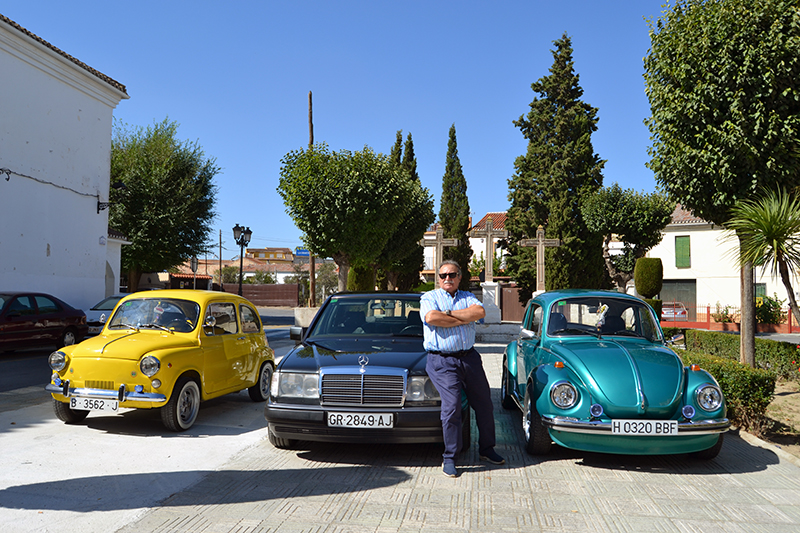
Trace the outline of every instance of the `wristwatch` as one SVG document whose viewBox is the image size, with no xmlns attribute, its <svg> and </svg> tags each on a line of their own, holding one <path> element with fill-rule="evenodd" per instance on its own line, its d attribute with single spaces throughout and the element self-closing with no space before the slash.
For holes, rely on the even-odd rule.
<svg viewBox="0 0 800 533">
<path fill-rule="evenodd" d="M 445 311 L 445 313 L 447 316 L 451 316 L 452 315 L 452 311 L 449 309 Z"/>
</svg>

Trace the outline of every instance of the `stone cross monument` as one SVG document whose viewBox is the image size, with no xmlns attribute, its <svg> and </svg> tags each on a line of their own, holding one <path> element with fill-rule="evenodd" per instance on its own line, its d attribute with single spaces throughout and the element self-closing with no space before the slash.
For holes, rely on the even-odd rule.
<svg viewBox="0 0 800 533">
<path fill-rule="evenodd" d="M 545 291 L 545 249 L 548 247 L 558 247 L 563 243 L 558 239 L 545 239 L 545 233 L 543 227 L 539 224 L 536 234 L 536 239 L 525 239 L 518 241 L 518 245 L 525 247 L 536 247 L 537 275 L 537 291 Z"/>
<path fill-rule="evenodd" d="M 433 264 L 432 268 L 438 276 L 438 269 L 440 264 L 443 259 L 443 247 L 454 247 L 460 245 L 460 240 L 453 238 L 444 238 L 442 228 L 438 226 L 434 238 L 424 238 L 417 242 L 419 245 L 425 247 L 430 247 L 434 248 Z M 435 282 L 436 275 L 434 275 L 434 280 Z"/>
</svg>

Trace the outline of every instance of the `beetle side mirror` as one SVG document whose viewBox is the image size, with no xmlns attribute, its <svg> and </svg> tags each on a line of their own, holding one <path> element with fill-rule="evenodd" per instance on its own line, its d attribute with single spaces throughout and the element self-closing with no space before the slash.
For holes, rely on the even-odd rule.
<svg viewBox="0 0 800 533">
<path fill-rule="evenodd" d="M 520 332 L 519 338 L 520 340 L 524 340 L 537 339 L 538 337 L 534 331 L 523 328 L 522 328 Z"/>
</svg>

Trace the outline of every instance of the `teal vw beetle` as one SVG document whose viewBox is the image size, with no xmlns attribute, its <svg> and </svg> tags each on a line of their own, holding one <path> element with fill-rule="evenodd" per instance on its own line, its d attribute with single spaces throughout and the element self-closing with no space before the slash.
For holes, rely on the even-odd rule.
<svg viewBox="0 0 800 533">
<path fill-rule="evenodd" d="M 690 453 L 701 459 L 711 459 L 720 452 L 724 434 L 729 428 L 724 397 L 715 378 L 695 365 L 686 368 L 679 356 L 667 347 L 654 312 L 645 302 L 632 296 L 611 291 L 562 290 L 540 293 L 527 306 L 519 338 L 508 345 L 504 354 L 501 387 L 502 406 L 507 409 L 521 409 L 526 451 L 535 455 L 548 453 L 553 442 L 565 448 L 593 452 L 647 455 Z"/>
</svg>

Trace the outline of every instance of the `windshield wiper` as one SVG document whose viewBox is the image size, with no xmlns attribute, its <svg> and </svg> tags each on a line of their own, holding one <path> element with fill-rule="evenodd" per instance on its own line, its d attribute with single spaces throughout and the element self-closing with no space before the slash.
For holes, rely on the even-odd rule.
<svg viewBox="0 0 800 533">
<path fill-rule="evenodd" d="M 128 323 L 121 322 L 116 324 L 109 326 L 110 330 L 112 328 L 122 328 L 133 329 L 137 331 L 139 331 L 139 326 L 130 324 Z"/>
<path fill-rule="evenodd" d="M 564 328 L 548 333 L 552 336 L 562 333 L 575 333 L 588 335 L 600 338 L 600 334 L 594 332 L 576 328 Z"/>
<path fill-rule="evenodd" d="M 139 327 L 150 328 L 156 328 L 161 329 L 165 331 L 175 333 L 167 327 L 163 325 L 150 323 L 148 324 L 143 324 Z"/>
<path fill-rule="evenodd" d="M 308 345 L 315 346 L 324 350 L 325 350 L 333 352 L 340 352 L 340 350 L 336 350 L 328 347 L 316 341 L 314 341 L 306 339 L 304 343 Z"/>
</svg>

